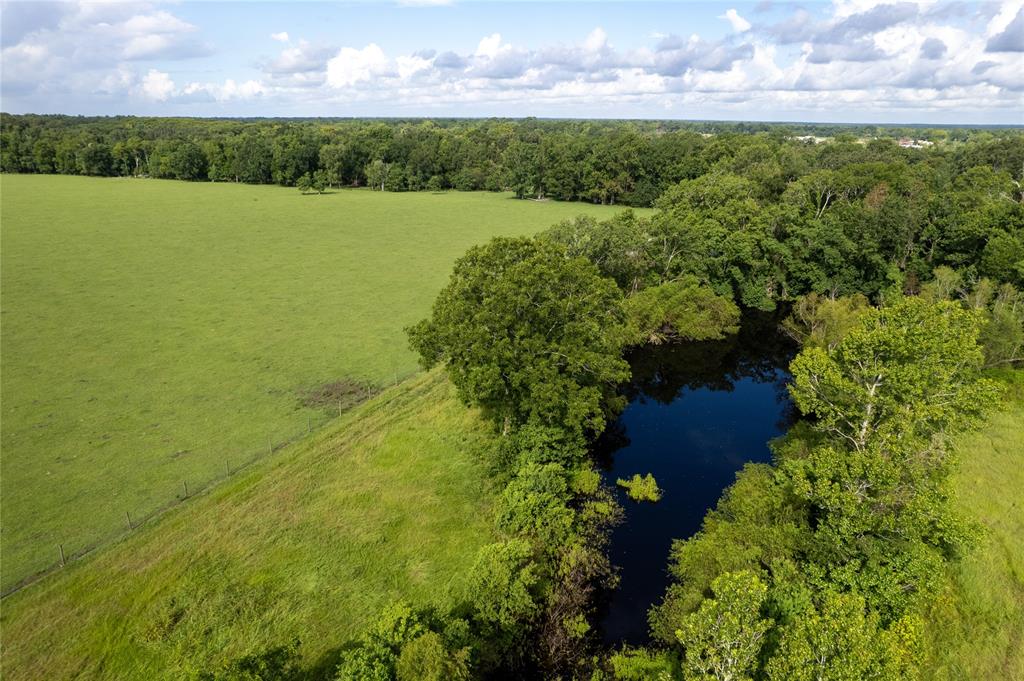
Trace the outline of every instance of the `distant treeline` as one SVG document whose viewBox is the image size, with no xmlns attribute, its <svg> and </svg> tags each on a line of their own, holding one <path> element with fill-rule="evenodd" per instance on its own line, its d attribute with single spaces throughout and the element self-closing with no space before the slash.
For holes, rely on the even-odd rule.
<svg viewBox="0 0 1024 681">
<path fill-rule="evenodd" d="M 447 190 L 510 190 L 523 197 L 641 206 L 649 206 L 669 187 L 723 168 L 750 176 L 777 197 L 790 181 L 816 169 L 837 170 L 854 163 L 903 161 L 908 164 L 941 162 L 959 172 L 981 164 L 1020 177 L 1024 159 L 1024 135 L 1019 129 L 937 128 L 710 122 L 461 119 L 204 119 L 0 114 L 0 169 L 4 172 L 150 177 L 200 181 L 224 181 L 293 186 L 307 173 L 332 186 L 369 186 L 388 191 Z M 903 137 L 937 143 L 927 149 L 901 148 L 896 141 Z"/>
</svg>

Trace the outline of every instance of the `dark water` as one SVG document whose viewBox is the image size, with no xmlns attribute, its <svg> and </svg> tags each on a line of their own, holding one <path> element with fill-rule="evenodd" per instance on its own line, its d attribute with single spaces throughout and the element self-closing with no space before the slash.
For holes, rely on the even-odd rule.
<svg viewBox="0 0 1024 681">
<path fill-rule="evenodd" d="M 778 334 L 776 315 L 747 314 L 738 335 L 722 341 L 678 344 L 644 348 L 629 358 L 633 371 L 632 383 L 624 389 L 630 404 L 597 444 L 598 459 L 603 463 L 605 479 L 613 486 L 618 478 L 651 472 L 664 492 L 661 502 L 635 503 L 618 487 L 619 500 L 625 511 L 625 521 L 613 531 L 610 547 L 611 561 L 620 568 L 620 587 L 609 595 L 601 621 L 606 644 L 648 642 L 647 610 L 660 600 L 669 581 L 666 569 L 672 539 L 691 537 L 700 527 L 702 519 L 746 462 L 771 460 L 767 442 L 786 431 L 793 412 L 784 385 L 789 376 L 785 369 L 796 350 L 792 344 Z"/>
</svg>

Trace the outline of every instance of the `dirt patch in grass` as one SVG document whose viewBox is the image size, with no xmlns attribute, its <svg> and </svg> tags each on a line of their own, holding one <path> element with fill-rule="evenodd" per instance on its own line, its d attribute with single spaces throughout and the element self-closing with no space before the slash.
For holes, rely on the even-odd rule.
<svg viewBox="0 0 1024 681">
<path fill-rule="evenodd" d="M 366 382 L 349 379 L 342 379 L 326 383 L 306 391 L 300 395 L 300 401 L 303 406 L 341 412 L 349 409 L 378 393 L 381 389 L 377 386 Z"/>
</svg>

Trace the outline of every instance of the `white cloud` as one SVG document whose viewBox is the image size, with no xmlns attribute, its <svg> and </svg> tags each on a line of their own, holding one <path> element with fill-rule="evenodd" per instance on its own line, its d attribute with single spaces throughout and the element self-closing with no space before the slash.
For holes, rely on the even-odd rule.
<svg viewBox="0 0 1024 681">
<path fill-rule="evenodd" d="M 725 111 L 757 118 L 769 110 L 804 111 L 810 119 L 822 111 L 974 111 L 1019 109 L 1024 79 L 1012 33 L 1020 15 L 1021 0 L 988 6 L 971 14 L 954 6 L 874 0 L 839 0 L 830 7 L 793 11 L 777 25 L 753 25 L 732 8 L 721 15 L 733 30 L 720 40 L 665 34 L 649 35 L 650 45 L 618 49 L 602 26 L 569 41 L 525 47 L 504 42 L 501 33 L 486 35 L 469 51 L 453 51 L 451 44 L 420 45 L 432 49 L 387 53 L 375 42 L 359 46 L 315 45 L 282 32 L 269 35 L 282 45 L 275 56 L 250 58 L 263 73 L 255 78 L 236 72 L 192 82 L 169 73 L 199 73 L 187 65 L 171 70 L 162 62 L 210 54 L 199 28 L 168 11 L 143 4 L 95 3 L 61 6 L 60 11 L 16 13 L 14 26 L 4 23 L 4 35 L 16 36 L 2 48 L 3 92 L 9 110 L 40 110 L 35 101 L 53 111 L 77 101 L 103 101 L 113 114 L 148 104 L 148 110 L 203 114 L 210 105 L 216 113 L 248 112 L 302 115 L 331 111 L 426 114 L 436 110 L 493 114 L 580 115 L 628 110 L 646 116 L 667 108 L 680 114 Z M 227 103 L 260 100 L 259 108 L 230 108 Z"/>
<path fill-rule="evenodd" d="M 151 68 L 142 81 L 141 88 L 144 95 L 148 98 L 157 101 L 165 101 L 172 95 L 175 89 L 175 85 L 168 73 L 159 71 Z"/>
<path fill-rule="evenodd" d="M 336 56 L 327 62 L 326 77 L 327 84 L 334 88 L 341 88 L 353 85 L 362 81 L 368 81 L 377 76 L 385 74 L 388 68 L 388 60 L 381 48 L 376 43 L 372 43 L 359 50 L 349 47 L 342 47 Z"/>
<path fill-rule="evenodd" d="M 492 58 L 496 57 L 502 49 L 502 39 L 500 33 L 494 33 L 482 39 L 481 39 L 475 52 L 475 56 L 481 57 Z"/>
<path fill-rule="evenodd" d="M 733 30 L 741 33 L 749 30 L 753 25 L 737 13 L 739 12 L 731 8 L 726 11 L 724 15 L 720 15 L 718 18 L 727 20 L 730 24 Z"/>
<path fill-rule="evenodd" d="M 432 64 L 432 59 L 428 59 L 421 56 L 414 55 L 412 56 L 400 56 L 396 58 L 397 68 L 399 77 L 403 79 L 408 78 L 417 73 L 431 68 Z"/>
<path fill-rule="evenodd" d="M 597 27 L 586 37 L 584 44 L 585 49 L 592 52 L 602 51 L 607 45 L 607 34 L 602 28 Z"/>
</svg>

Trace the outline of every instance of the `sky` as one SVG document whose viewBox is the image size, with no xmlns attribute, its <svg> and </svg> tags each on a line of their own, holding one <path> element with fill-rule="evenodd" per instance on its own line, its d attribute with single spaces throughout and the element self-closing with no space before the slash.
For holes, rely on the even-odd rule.
<svg viewBox="0 0 1024 681">
<path fill-rule="evenodd" d="M 208 116 L 459 116 L 690 119 L 899 123 L 1024 124 L 1024 0 L 985 2 L 838 0 L 831 2 L 488 2 L 481 0 L 393 0 L 378 2 L 34 2 L 0 1 L 0 109 L 7 112 Z"/>
</svg>

